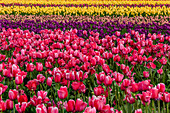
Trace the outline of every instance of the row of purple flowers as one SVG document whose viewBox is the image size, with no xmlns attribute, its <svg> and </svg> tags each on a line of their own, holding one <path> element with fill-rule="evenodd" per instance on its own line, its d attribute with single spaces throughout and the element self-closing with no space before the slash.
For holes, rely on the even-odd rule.
<svg viewBox="0 0 170 113">
<path fill-rule="evenodd" d="M 50 29 L 52 30 L 60 28 L 62 31 L 73 29 L 78 29 L 77 35 L 80 37 L 87 37 L 88 35 L 87 33 L 87 36 L 82 35 L 84 30 L 89 31 L 98 32 L 100 33 L 100 37 L 103 38 L 107 35 L 111 35 L 115 34 L 116 31 L 121 31 L 122 35 L 121 33 L 120 38 L 124 37 L 125 33 L 129 32 L 130 33 L 132 29 L 139 32 L 140 34 L 144 34 L 147 36 L 148 33 L 154 33 L 161 34 L 159 33 L 166 35 L 164 36 L 170 35 L 170 24 L 158 25 L 158 23 L 156 22 L 154 22 L 146 24 L 142 23 L 143 24 L 137 24 L 137 21 L 136 23 L 128 22 L 128 24 L 121 24 L 117 21 L 112 21 L 104 23 L 103 22 L 99 22 L 97 23 L 96 21 L 84 22 L 72 21 L 58 22 L 53 20 L 49 20 L 44 22 L 40 22 L 40 20 L 35 20 L 37 21 L 31 20 L 25 20 L 24 22 L 18 21 L 17 22 L 6 20 L 0 20 L 0 29 L 5 28 L 5 29 L 12 28 L 12 29 L 19 28 L 24 30 L 28 29 L 30 31 L 34 31 L 32 32 L 38 33 L 42 30 L 46 29 Z"/>
</svg>

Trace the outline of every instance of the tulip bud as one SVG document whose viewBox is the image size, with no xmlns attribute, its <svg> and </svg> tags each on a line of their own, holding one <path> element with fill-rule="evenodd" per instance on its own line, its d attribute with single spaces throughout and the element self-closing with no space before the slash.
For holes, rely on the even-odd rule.
<svg viewBox="0 0 170 113">
<path fill-rule="evenodd" d="M 6 107 L 8 110 L 12 110 L 13 108 L 13 101 L 12 101 L 9 99 L 7 99 L 6 102 Z"/>
<path fill-rule="evenodd" d="M 51 88 L 53 77 L 48 77 L 46 82 L 48 86 L 50 86 Z"/>
</svg>

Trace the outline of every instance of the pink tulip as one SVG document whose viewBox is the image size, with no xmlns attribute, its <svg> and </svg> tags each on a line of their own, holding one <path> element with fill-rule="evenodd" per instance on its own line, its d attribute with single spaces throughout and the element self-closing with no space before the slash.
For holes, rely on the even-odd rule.
<svg viewBox="0 0 170 113">
<path fill-rule="evenodd" d="M 139 109 L 135 110 L 135 112 L 133 113 L 142 113 L 142 109 Z"/>
<path fill-rule="evenodd" d="M 58 97 L 61 99 L 65 99 L 68 95 L 67 87 L 63 86 L 62 85 L 58 91 L 57 90 L 58 94 Z"/>
<path fill-rule="evenodd" d="M 39 72 L 43 70 L 43 64 L 41 63 L 36 62 L 36 71 L 40 71 Z"/>
<path fill-rule="evenodd" d="M 48 108 L 48 113 L 58 113 L 58 108 L 56 107 L 51 107 L 53 106 L 49 107 Z"/>
<path fill-rule="evenodd" d="M 8 96 L 10 100 L 14 100 L 18 98 L 17 97 L 18 91 L 14 89 L 15 90 L 10 89 L 8 93 Z"/>
<path fill-rule="evenodd" d="M 165 84 L 163 83 L 159 83 L 157 86 L 157 88 L 159 91 L 160 92 L 164 92 L 165 90 Z"/>
<path fill-rule="evenodd" d="M 36 106 L 36 112 L 39 113 L 47 113 L 47 109 L 44 104 L 40 104 Z"/>
<path fill-rule="evenodd" d="M 46 83 L 47 85 L 51 87 L 52 83 L 53 77 L 48 77 Z"/>
<path fill-rule="evenodd" d="M 66 111 L 69 112 L 73 112 L 75 108 L 75 101 L 73 100 L 69 100 L 66 105 Z"/>
</svg>

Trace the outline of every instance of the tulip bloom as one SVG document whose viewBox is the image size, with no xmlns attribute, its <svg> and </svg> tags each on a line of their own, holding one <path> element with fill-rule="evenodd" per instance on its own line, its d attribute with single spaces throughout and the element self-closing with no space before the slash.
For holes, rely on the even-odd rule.
<svg viewBox="0 0 170 113">
<path fill-rule="evenodd" d="M 157 88 L 159 91 L 160 92 L 164 92 L 165 90 L 165 84 L 163 83 L 159 83 L 157 86 Z"/>
<path fill-rule="evenodd" d="M 56 107 L 51 107 L 53 106 L 49 107 L 48 108 L 48 113 L 58 113 L 58 108 Z"/>
<path fill-rule="evenodd" d="M 134 111 L 136 112 L 134 113 L 142 113 L 142 109 L 138 109 Z"/>
<path fill-rule="evenodd" d="M 36 106 L 36 113 L 47 113 L 47 109 L 45 105 L 44 104 L 40 104 Z"/>
<path fill-rule="evenodd" d="M 14 89 L 15 90 L 10 89 L 8 93 L 8 96 L 10 100 L 14 100 L 18 98 L 17 97 L 18 91 Z"/>
<path fill-rule="evenodd" d="M 158 89 L 157 88 L 153 88 L 149 91 L 151 91 L 151 98 L 154 99 L 158 99 Z"/>
<path fill-rule="evenodd" d="M 12 101 L 9 99 L 7 99 L 6 102 L 6 107 L 8 110 L 12 110 L 13 108 L 13 101 Z"/>
<path fill-rule="evenodd" d="M 170 93 L 166 92 L 164 92 L 162 98 L 161 97 L 162 101 L 163 101 L 167 103 L 169 103 L 170 101 Z"/>
<path fill-rule="evenodd" d="M 39 72 L 43 70 L 43 64 L 41 63 L 36 62 L 36 71 L 40 71 Z"/>
<path fill-rule="evenodd" d="M 47 85 L 51 87 L 52 83 L 53 77 L 48 77 L 46 83 Z"/>
<path fill-rule="evenodd" d="M 105 78 L 104 82 L 105 86 L 111 86 L 113 79 L 109 76 L 105 76 Z"/>
<path fill-rule="evenodd" d="M 69 112 L 73 112 L 75 108 L 75 101 L 73 100 L 69 100 L 66 105 L 66 111 Z"/>
<path fill-rule="evenodd" d="M 95 87 L 94 90 L 94 94 L 97 96 L 102 95 L 100 94 L 104 93 L 104 88 L 101 86 L 97 86 L 99 87 Z"/>
<path fill-rule="evenodd" d="M 83 102 L 83 100 L 77 99 L 75 105 L 75 111 L 80 112 L 81 112 L 86 108 L 87 104 L 88 103 Z"/>
<path fill-rule="evenodd" d="M 37 80 L 41 83 L 43 83 L 45 79 L 45 78 L 42 74 L 38 74 L 37 76 Z"/>
<path fill-rule="evenodd" d="M 23 83 L 23 81 L 24 77 L 22 75 L 18 75 L 15 77 L 15 81 L 16 85 L 19 85 Z"/>
<path fill-rule="evenodd" d="M 143 71 L 143 76 L 146 78 L 150 77 L 149 76 L 149 72 L 145 71 Z"/>
<path fill-rule="evenodd" d="M 31 72 L 34 71 L 35 67 L 36 66 L 32 63 L 26 65 L 27 72 Z"/>
<path fill-rule="evenodd" d="M 71 87 L 72 85 L 73 90 L 76 91 L 78 90 L 80 86 L 80 82 L 72 82 Z"/>
<path fill-rule="evenodd" d="M 18 103 L 20 104 L 15 104 L 15 107 L 18 112 L 18 113 L 22 113 L 25 112 L 27 105 L 27 103 L 25 102 L 21 103 L 22 104 Z"/>
<path fill-rule="evenodd" d="M 65 86 L 61 86 L 59 90 L 57 91 L 59 99 L 60 98 L 61 99 L 65 99 L 68 95 L 67 87 Z"/>
<path fill-rule="evenodd" d="M 94 106 L 93 109 L 90 105 L 89 107 L 86 107 L 85 111 L 82 113 L 96 113 L 96 108 Z"/>
</svg>

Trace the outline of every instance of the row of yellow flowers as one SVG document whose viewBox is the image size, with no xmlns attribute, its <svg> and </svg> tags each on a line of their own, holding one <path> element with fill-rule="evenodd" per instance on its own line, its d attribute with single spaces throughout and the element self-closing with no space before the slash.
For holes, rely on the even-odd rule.
<svg viewBox="0 0 170 113">
<path fill-rule="evenodd" d="M 154 4 L 152 5 L 159 4 L 170 4 L 170 1 L 169 0 L 167 1 L 153 1 L 151 0 L 147 1 L 143 0 L 145 1 L 119 1 L 121 0 L 117 1 L 107 1 L 103 0 L 103 1 L 98 0 L 100 1 L 94 0 L 79 0 L 75 1 L 71 0 L 56 0 L 58 1 L 54 0 L 0 0 L 0 3 L 10 4 L 14 3 L 27 4 L 90 4 L 88 5 L 93 4 L 112 4 L 116 5 L 123 4 Z"/>
<path fill-rule="evenodd" d="M 64 7 L 66 6 L 58 7 L 40 7 L 38 6 L 34 7 L 16 6 L 6 7 L 0 6 L 0 13 L 1 15 L 6 14 L 13 14 L 30 15 L 95 15 L 93 16 L 97 15 L 104 16 L 108 15 L 110 16 L 114 15 L 123 16 L 121 15 L 130 16 L 138 16 L 143 15 L 141 16 L 154 15 L 164 15 L 169 16 L 170 14 L 170 8 L 163 6 L 162 8 L 160 7 L 154 7 L 152 8 L 147 6 L 143 7 L 122 7 L 124 6 L 118 7 L 114 6 L 106 7 L 76 7 Z"/>
</svg>

